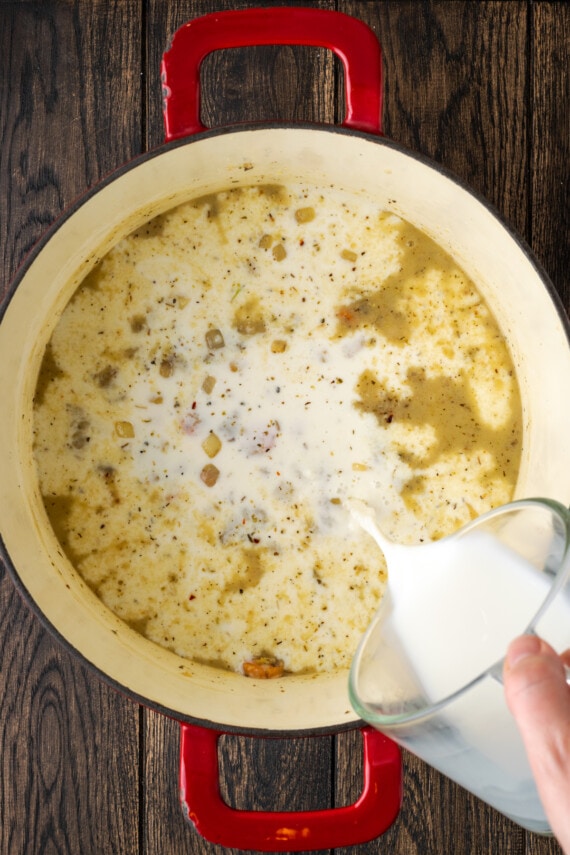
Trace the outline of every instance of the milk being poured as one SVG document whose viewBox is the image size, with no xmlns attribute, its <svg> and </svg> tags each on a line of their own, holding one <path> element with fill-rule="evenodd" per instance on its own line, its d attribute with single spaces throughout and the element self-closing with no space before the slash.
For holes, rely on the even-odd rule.
<svg viewBox="0 0 570 855">
<path fill-rule="evenodd" d="M 532 565 L 489 533 L 476 530 L 461 538 L 449 538 L 423 547 L 394 550 L 388 558 L 389 569 L 388 594 L 393 625 L 420 679 L 429 700 L 434 704 L 461 688 L 502 658 L 510 641 L 525 630 L 549 593 L 552 577 L 536 570 Z M 561 641 L 570 623 L 570 608 L 566 601 L 556 601 L 550 618 Z"/>
<path fill-rule="evenodd" d="M 538 832 L 549 829 L 517 727 L 506 705 L 501 676 L 503 658 L 510 640 L 525 631 L 534 630 L 560 652 L 570 646 L 570 596 L 567 584 L 563 587 L 565 543 L 555 527 L 525 526 L 529 519 L 522 513 L 504 541 L 490 528 L 475 526 L 464 533 L 419 547 L 405 547 L 385 541 L 370 518 L 353 510 L 354 514 L 382 547 L 388 563 L 388 589 L 382 605 L 355 658 L 351 680 L 352 699 L 360 714 L 396 741 L 516 821 Z"/>
</svg>

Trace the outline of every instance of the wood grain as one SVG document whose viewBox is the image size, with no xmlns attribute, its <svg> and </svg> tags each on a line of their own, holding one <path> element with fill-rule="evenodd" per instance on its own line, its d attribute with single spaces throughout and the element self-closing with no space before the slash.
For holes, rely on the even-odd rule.
<svg viewBox="0 0 570 855">
<path fill-rule="evenodd" d="M 111 851 L 138 852 L 138 710 L 110 689 L 57 644 L 19 598 L 9 580 L 4 577 L 0 582 L 0 616 L 3 639 L 1 664 L 2 690 L 0 701 L 0 853 L 60 852 L 65 853 Z"/>
<path fill-rule="evenodd" d="M 3 290 L 21 260 L 56 217 L 80 194 L 106 174 L 140 151 L 140 36 L 141 18 L 139 4 L 134 0 L 117 4 L 109 0 L 96 0 L 92 3 L 1 3 L 0 14 L 2 101 L 0 133 L 3 189 L 0 216 L 4 226 L 0 235 Z"/>
<path fill-rule="evenodd" d="M 4 293 L 16 268 L 36 240 L 73 199 L 110 170 L 139 150 L 140 56 L 140 11 L 137 3 L 99 2 L 87 4 L 55 3 L 2 3 L 0 7 L 1 153 L 0 176 L 0 252 Z M 55 641 L 20 599 L 4 569 L 0 574 L 0 609 L 2 633 L 0 669 L 0 853 L 54 853 L 139 852 L 139 709 L 110 689 Z"/>
<path fill-rule="evenodd" d="M 385 134 L 451 170 L 495 205 L 501 215 L 527 239 L 548 272 L 568 309 L 570 305 L 569 110 L 570 8 L 561 2 L 439 0 L 322 0 L 311 5 L 353 13 L 371 25 L 382 43 L 385 78 Z M 185 820 L 178 804 L 178 724 L 119 696 L 55 641 L 21 600 L 5 570 L 0 571 L 0 855 L 34 855 L 57 852 L 73 855 L 179 855 L 228 851 L 202 840 Z M 0 0 L 0 228 L 1 288 L 4 294 L 18 264 L 51 222 L 82 192 L 139 151 L 160 145 L 164 134 L 158 81 L 160 58 L 176 28 L 191 18 L 212 11 L 270 4 L 243 0 Z M 339 64 L 327 50 L 283 47 L 221 51 L 203 63 L 203 120 L 212 127 L 247 120 L 339 121 L 342 111 Z M 226 800 L 237 808 L 310 808 L 354 802 L 363 781 L 359 734 L 354 731 L 334 738 L 263 741 L 228 736 L 220 747 L 221 786 Z M 394 855 L 561 855 L 558 843 L 525 832 L 416 759 L 405 754 L 405 799 L 401 815 L 385 836 L 366 845 L 346 848 L 355 855 L 390 852 Z"/>
<path fill-rule="evenodd" d="M 570 255 L 570 116 L 570 8 L 566 3 L 532 3 L 532 64 L 535 71 L 531 79 L 529 107 L 532 139 L 530 158 L 531 186 L 531 221 L 527 237 L 554 284 L 567 311 L 570 307 L 570 278 L 568 274 L 568 259 Z"/>
</svg>

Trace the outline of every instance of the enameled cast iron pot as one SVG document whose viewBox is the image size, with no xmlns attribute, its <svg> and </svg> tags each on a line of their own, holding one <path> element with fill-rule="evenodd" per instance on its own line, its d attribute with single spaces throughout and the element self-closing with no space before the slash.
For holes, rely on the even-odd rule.
<svg viewBox="0 0 570 855">
<path fill-rule="evenodd" d="M 200 832 L 214 842 L 236 848 L 291 851 L 346 846 L 374 838 L 389 826 L 398 813 L 401 796 L 401 770 L 398 749 L 386 737 L 364 728 L 365 787 L 356 805 L 330 811 L 275 814 L 231 810 L 219 798 L 216 746 L 220 732 L 230 731 L 269 736 L 325 733 L 359 725 L 348 701 L 346 673 L 256 681 L 184 660 L 139 636 L 105 608 L 69 564 L 51 529 L 41 499 L 32 455 L 32 399 L 43 353 L 60 313 L 85 275 L 117 241 L 150 218 L 190 198 L 244 185 L 301 181 L 332 186 L 375 201 L 419 227 L 446 249 L 473 279 L 493 311 L 509 343 L 520 383 L 524 418 L 523 452 L 516 497 L 542 495 L 570 503 L 570 445 L 566 439 L 570 412 L 570 353 L 567 322 L 552 286 L 525 245 L 501 221 L 494 211 L 453 176 L 381 136 L 381 57 L 377 38 L 362 22 L 339 13 L 314 9 L 273 7 L 227 12 L 202 17 L 180 28 L 163 60 L 162 76 L 167 144 L 124 166 L 89 193 L 50 230 L 19 271 L 0 328 L 0 364 L 3 398 L 0 414 L 0 514 L 3 550 L 18 588 L 49 628 L 76 654 L 127 695 L 182 722 L 181 781 L 185 809 Z M 199 70 L 202 59 L 212 50 L 256 44 L 303 44 L 331 48 L 344 65 L 347 114 L 343 126 L 271 124 L 208 130 L 200 122 Z"/>
</svg>

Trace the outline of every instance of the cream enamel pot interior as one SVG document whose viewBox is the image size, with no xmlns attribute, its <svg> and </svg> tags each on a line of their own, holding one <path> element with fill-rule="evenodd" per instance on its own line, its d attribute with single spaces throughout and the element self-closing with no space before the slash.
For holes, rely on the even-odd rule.
<svg viewBox="0 0 570 855">
<path fill-rule="evenodd" d="M 474 280 L 495 315 L 509 343 L 520 381 L 524 418 L 524 444 L 516 497 L 544 495 L 568 505 L 570 498 L 570 446 L 566 437 L 570 414 L 570 353 L 567 322 L 551 285 L 528 250 L 491 208 L 452 175 L 379 135 L 362 131 L 355 117 L 351 127 L 259 125 L 201 132 L 188 139 L 176 140 L 123 167 L 85 197 L 55 225 L 30 256 L 17 276 L 0 328 L 0 366 L 4 402 L 0 412 L 0 512 L 3 547 L 19 590 L 56 635 L 111 683 L 134 698 L 177 719 L 246 732 L 282 733 L 319 732 L 353 725 L 358 720 L 348 701 L 347 674 L 300 676 L 259 682 L 186 661 L 142 638 L 108 611 L 80 578 L 65 557 L 49 525 L 40 496 L 32 455 L 32 399 L 42 355 L 59 315 L 83 277 L 118 240 L 145 221 L 184 200 L 233 187 L 265 183 L 307 182 L 335 187 L 361 197 L 371 197 L 427 233 L 446 249 Z"/>
</svg>

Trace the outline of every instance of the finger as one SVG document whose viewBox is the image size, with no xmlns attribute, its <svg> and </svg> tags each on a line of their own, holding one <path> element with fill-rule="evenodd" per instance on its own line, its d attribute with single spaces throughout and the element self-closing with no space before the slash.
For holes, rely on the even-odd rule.
<svg viewBox="0 0 570 855">
<path fill-rule="evenodd" d="M 504 674 L 504 680 L 507 703 L 515 716 L 522 734 L 531 739 L 536 738 L 543 730 L 537 724 L 545 720 L 565 725 L 570 728 L 570 689 L 566 682 L 564 667 L 561 659 L 551 646 L 535 636 L 522 636 L 511 643 L 507 652 Z"/>
<path fill-rule="evenodd" d="M 570 820 L 568 806 L 570 799 L 570 688 L 567 683 L 562 659 L 545 641 L 533 636 L 524 636 L 513 641 L 507 652 L 504 671 L 504 684 L 507 703 L 515 718 L 523 740 L 541 799 L 553 830 L 564 847 L 570 852 Z"/>
</svg>

